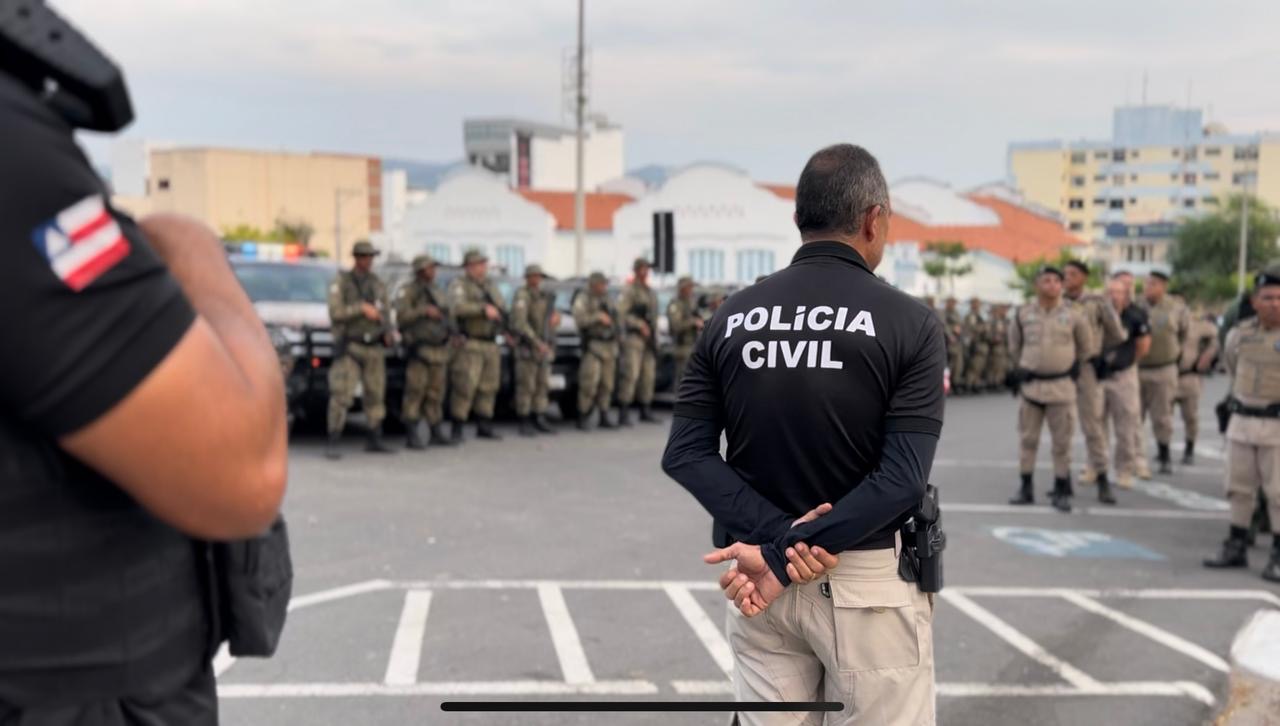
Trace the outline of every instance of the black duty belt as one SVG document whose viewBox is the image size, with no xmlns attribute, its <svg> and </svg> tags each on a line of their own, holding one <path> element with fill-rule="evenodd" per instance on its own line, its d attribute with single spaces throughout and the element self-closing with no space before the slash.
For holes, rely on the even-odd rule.
<svg viewBox="0 0 1280 726">
<path fill-rule="evenodd" d="M 1275 403 L 1262 407 L 1249 406 L 1243 403 L 1234 397 L 1230 397 L 1227 403 L 1227 410 L 1232 414 L 1237 414 L 1250 417 L 1267 418 L 1280 418 L 1280 403 Z"/>
<path fill-rule="evenodd" d="M 1177 360 L 1165 363 L 1153 364 L 1139 364 L 1139 368 L 1142 370 L 1154 370 L 1177 365 Z"/>
<path fill-rule="evenodd" d="M 380 333 L 376 334 L 367 334 L 363 336 L 346 336 L 345 340 L 348 344 L 353 343 L 369 346 L 383 346 L 383 334 Z"/>
</svg>

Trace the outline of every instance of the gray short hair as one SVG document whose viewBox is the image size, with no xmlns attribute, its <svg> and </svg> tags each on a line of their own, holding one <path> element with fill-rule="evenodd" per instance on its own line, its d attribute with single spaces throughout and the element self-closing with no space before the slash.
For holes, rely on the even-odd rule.
<svg viewBox="0 0 1280 726">
<path fill-rule="evenodd" d="M 873 206 L 889 207 L 888 186 L 875 157 L 863 148 L 852 144 L 837 144 L 818 151 L 809 160 L 801 174 L 796 191 L 796 222 L 801 233 L 821 233 L 858 234 L 865 214 Z"/>
</svg>

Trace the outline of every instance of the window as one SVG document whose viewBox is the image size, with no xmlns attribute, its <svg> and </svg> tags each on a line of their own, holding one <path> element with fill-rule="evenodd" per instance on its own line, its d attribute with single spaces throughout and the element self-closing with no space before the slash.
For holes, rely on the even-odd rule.
<svg viewBox="0 0 1280 726">
<path fill-rule="evenodd" d="M 1211 196 L 1203 198 L 1203 204 L 1211 206 L 1216 206 L 1220 204 L 1218 197 Z"/>
<path fill-rule="evenodd" d="M 1194 198 L 1188 198 L 1183 200 L 1182 206 L 1185 208 L 1193 208 L 1196 206 Z"/>
<path fill-rule="evenodd" d="M 1071 186 L 1077 188 L 1085 186 L 1085 176 L 1073 176 L 1071 179 Z"/>
<path fill-rule="evenodd" d="M 737 281 L 747 284 L 754 283 L 757 277 L 770 274 L 775 271 L 774 251 L 769 250 L 742 250 L 737 252 Z"/>
<path fill-rule="evenodd" d="M 1139 151 L 1135 149 L 1136 150 L 1133 150 L 1129 151 L 1129 158 L 1131 159 L 1135 159 L 1139 158 Z"/>
<path fill-rule="evenodd" d="M 1137 203 L 1137 199 L 1135 198 L 1129 198 L 1128 202 L 1130 206 L 1138 204 Z"/>
<path fill-rule="evenodd" d="M 1075 210 L 1084 208 L 1084 200 L 1080 198 L 1071 198 L 1068 203 L 1068 208 Z"/>
<path fill-rule="evenodd" d="M 1094 229 L 1105 229 L 1108 223 L 1101 221 L 1093 221 L 1090 226 Z"/>
<path fill-rule="evenodd" d="M 1074 232 L 1078 232 L 1083 230 L 1083 223 L 1079 221 L 1074 221 L 1069 223 L 1069 230 Z"/>
<path fill-rule="evenodd" d="M 1232 174 L 1232 185 L 1241 185 L 1254 183 L 1256 180 L 1256 172 L 1237 172 Z"/>
<path fill-rule="evenodd" d="M 1108 177 L 1104 174 L 1098 174 L 1093 176 L 1093 182 L 1105 182 Z"/>
<path fill-rule="evenodd" d="M 160 178 L 157 182 L 157 186 L 159 190 L 170 190 L 170 180 L 167 178 Z"/>
<path fill-rule="evenodd" d="M 1176 182 L 1178 178 L 1178 174 L 1176 173 L 1171 173 L 1170 176 L 1170 181 L 1172 181 Z"/>
<path fill-rule="evenodd" d="M 1206 172 L 1203 176 L 1204 181 L 1216 181 L 1220 179 L 1220 174 L 1217 172 Z"/>
<path fill-rule="evenodd" d="M 1112 183 L 1116 186 L 1123 186 L 1125 182 L 1125 176 L 1122 174 L 1117 174 L 1112 177 Z"/>
<path fill-rule="evenodd" d="M 1180 155 L 1180 149 L 1174 147 L 1171 151 L 1171 156 L 1177 159 Z"/>
<path fill-rule="evenodd" d="M 506 268 L 509 275 L 522 275 L 524 270 L 525 262 L 524 247 L 517 245 L 498 245 L 495 257 L 498 265 Z"/>
<path fill-rule="evenodd" d="M 1194 186 L 1197 182 L 1197 175 L 1194 173 L 1188 173 L 1183 175 L 1183 181 L 1185 185 Z"/>
<path fill-rule="evenodd" d="M 1109 209 L 1124 209 L 1124 199 L 1111 199 L 1109 202 Z"/>
<path fill-rule="evenodd" d="M 1070 162 L 1073 164 L 1081 164 L 1086 162 L 1087 155 L 1083 152 L 1072 152 L 1070 156 Z"/>
<path fill-rule="evenodd" d="M 1107 204 L 1107 200 L 1103 198 L 1095 198 L 1091 201 L 1094 206 L 1104 206 Z"/>
<path fill-rule="evenodd" d="M 451 248 L 449 244 L 445 243 L 435 243 L 426 245 L 424 252 L 441 264 L 451 264 Z"/>
<path fill-rule="evenodd" d="M 1108 158 L 1111 152 L 1105 151 L 1096 151 L 1094 154 L 1094 158 L 1098 160 L 1103 160 Z"/>
<path fill-rule="evenodd" d="M 724 280 L 724 255 L 721 250 L 695 249 L 689 251 L 689 274 L 698 282 L 718 282 Z"/>
<path fill-rule="evenodd" d="M 1138 175 L 1136 174 L 1131 174 L 1129 177 L 1129 181 L 1134 181 L 1135 183 L 1138 179 Z"/>
<path fill-rule="evenodd" d="M 1221 147 L 1205 147 L 1204 152 L 1205 157 L 1217 157 L 1221 155 Z"/>
<path fill-rule="evenodd" d="M 1197 150 L 1195 147 L 1191 147 L 1186 150 L 1185 155 L 1185 160 L 1190 161 L 1195 161 L 1198 157 Z"/>
<path fill-rule="evenodd" d="M 1117 149 L 1112 152 L 1112 161 L 1122 162 L 1126 160 L 1126 153 L 1124 149 Z"/>
<path fill-rule="evenodd" d="M 1254 160 L 1258 159 L 1259 151 L 1257 146 L 1243 146 L 1241 147 L 1235 147 L 1233 151 L 1233 158 L 1236 160 Z"/>
</svg>

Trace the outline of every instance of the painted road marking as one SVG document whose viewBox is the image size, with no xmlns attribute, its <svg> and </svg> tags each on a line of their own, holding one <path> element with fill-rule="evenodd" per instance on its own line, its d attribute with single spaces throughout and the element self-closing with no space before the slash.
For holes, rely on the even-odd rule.
<svg viewBox="0 0 1280 726">
<path fill-rule="evenodd" d="M 1013 526 L 991 528 L 991 532 L 997 538 L 1031 554 L 1055 557 L 1080 557 L 1087 558 L 1161 560 L 1165 559 L 1162 555 L 1129 541 L 1098 532 L 1058 530 Z"/>
<path fill-rule="evenodd" d="M 1229 506 L 1223 497 L 1211 497 L 1161 481 L 1144 481 L 1139 479 L 1134 481 L 1134 489 L 1154 498 L 1165 500 L 1191 510 L 1215 512 L 1225 512 L 1229 510 Z"/>
<path fill-rule="evenodd" d="M 384 681 L 388 685 L 405 685 L 417 682 L 421 651 L 422 651 L 426 625 L 432 593 L 427 590 L 410 590 L 406 592 L 403 609 L 393 642 Z"/>
<path fill-rule="evenodd" d="M 595 678 L 590 668 L 577 631 L 566 605 L 561 588 L 553 584 L 543 584 L 536 587 L 565 682 L 572 685 L 589 684 L 595 682 Z"/>
<path fill-rule="evenodd" d="M 668 585 L 664 589 L 672 602 L 721 670 L 730 675 L 734 668 L 732 652 L 724 636 L 687 588 L 676 585 Z"/>
<path fill-rule="evenodd" d="M 1065 593 L 1062 598 L 1085 610 L 1107 618 L 1120 625 L 1198 661 L 1220 672 L 1227 673 L 1230 669 L 1226 661 L 1206 649 L 1157 626 L 1102 604 L 1096 600 L 1077 593 Z"/>
</svg>

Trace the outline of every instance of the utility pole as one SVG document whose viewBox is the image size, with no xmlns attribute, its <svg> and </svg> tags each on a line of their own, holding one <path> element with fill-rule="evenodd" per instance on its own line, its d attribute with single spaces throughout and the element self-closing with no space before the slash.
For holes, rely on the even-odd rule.
<svg viewBox="0 0 1280 726">
<path fill-rule="evenodd" d="M 1246 175 L 1242 181 L 1240 232 L 1238 266 L 1238 279 L 1237 292 L 1239 296 L 1245 293 L 1246 281 L 1248 218 L 1248 184 L 1249 176 Z"/>
<path fill-rule="evenodd" d="M 584 267 L 585 204 L 584 187 L 584 111 L 585 105 L 584 74 L 584 0 L 578 0 L 577 50 L 576 61 L 576 94 L 575 105 L 576 127 L 576 171 L 574 204 L 575 234 L 574 265 L 575 275 L 580 277 L 585 274 Z"/>
</svg>

